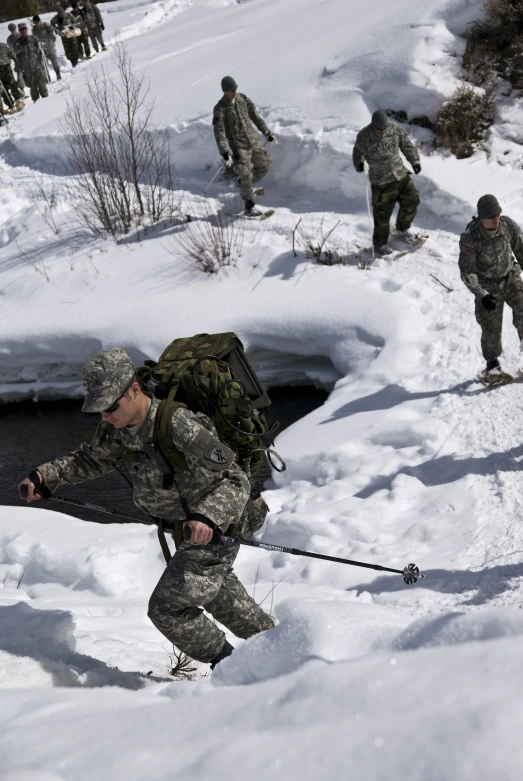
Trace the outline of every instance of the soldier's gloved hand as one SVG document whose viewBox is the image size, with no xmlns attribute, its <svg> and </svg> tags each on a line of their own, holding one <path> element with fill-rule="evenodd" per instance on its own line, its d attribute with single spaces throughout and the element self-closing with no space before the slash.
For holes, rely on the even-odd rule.
<svg viewBox="0 0 523 781">
<path fill-rule="evenodd" d="M 45 485 L 40 473 L 37 471 L 33 471 L 22 481 L 18 485 L 19 494 L 21 498 L 25 499 L 28 503 L 40 500 L 44 494 L 50 495 L 50 491 Z M 37 493 L 34 491 L 38 488 L 42 493 Z M 22 490 L 22 486 L 27 486 L 27 489 Z M 27 495 L 25 495 L 25 490 L 27 490 Z"/>
<path fill-rule="evenodd" d="M 496 303 L 497 305 L 496 299 L 493 295 L 487 294 L 481 299 L 481 303 L 484 308 L 489 311 L 494 311 L 496 308 Z"/>
<path fill-rule="evenodd" d="M 421 166 L 418 162 L 417 164 L 413 165 L 413 170 L 415 174 L 419 174 L 421 171 Z"/>
<path fill-rule="evenodd" d="M 203 520 L 192 519 L 184 522 L 183 526 L 184 540 L 185 540 L 194 544 L 207 544 L 211 542 L 214 534 L 214 524 L 207 519 Z"/>
<path fill-rule="evenodd" d="M 101 22 L 100 27 L 103 32 L 105 29 L 105 27 L 103 23 L 102 24 Z"/>
<path fill-rule="evenodd" d="M 365 168 L 364 162 L 362 161 L 358 164 L 357 169 L 357 171 L 360 173 L 364 172 Z"/>
<path fill-rule="evenodd" d="M 222 153 L 222 156 L 224 160 L 227 167 L 232 167 L 233 163 L 233 158 L 230 152 L 226 152 Z"/>
<path fill-rule="evenodd" d="M 270 130 L 267 130 L 265 134 L 266 137 L 268 142 L 278 144 L 278 140 Z"/>
</svg>

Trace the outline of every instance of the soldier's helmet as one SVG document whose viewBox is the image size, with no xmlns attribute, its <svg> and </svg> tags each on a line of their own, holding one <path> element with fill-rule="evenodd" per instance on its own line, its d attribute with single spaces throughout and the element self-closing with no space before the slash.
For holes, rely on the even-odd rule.
<svg viewBox="0 0 523 781">
<path fill-rule="evenodd" d="M 8 26 L 8 29 L 11 31 L 13 31 L 17 29 L 17 28 L 16 24 L 12 23 L 11 22 Z"/>
<path fill-rule="evenodd" d="M 126 352 L 119 348 L 110 348 L 110 349 L 98 352 L 89 359 L 82 369 L 83 384 L 86 392 L 86 397 L 82 407 L 82 411 L 89 412 L 102 412 L 113 404 L 127 389 L 135 376 L 135 368 Z"/>
</svg>

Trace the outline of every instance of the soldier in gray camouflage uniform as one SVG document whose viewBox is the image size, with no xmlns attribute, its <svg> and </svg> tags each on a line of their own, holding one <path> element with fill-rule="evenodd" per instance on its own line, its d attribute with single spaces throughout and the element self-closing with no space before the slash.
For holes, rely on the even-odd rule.
<svg viewBox="0 0 523 781">
<path fill-rule="evenodd" d="M 16 41 L 14 47 L 14 51 L 16 59 L 24 74 L 24 78 L 30 89 L 32 99 L 35 103 L 40 97 L 48 97 L 47 82 L 47 77 L 44 66 L 38 40 L 33 36 L 28 34 L 28 28 L 26 23 L 19 23 L 20 36 Z"/>
<path fill-rule="evenodd" d="M 40 466 L 19 484 L 28 486 L 28 502 L 36 499 L 34 488 L 45 487 L 53 492 L 62 486 L 96 478 L 113 470 L 116 463 L 126 465 L 133 483 L 135 503 L 146 512 L 171 524 L 180 531 L 182 527 L 190 530 L 190 541 L 181 542 L 154 590 L 149 603 L 149 618 L 170 642 L 194 659 L 214 665 L 234 650 L 221 631 L 203 612 L 202 607 L 238 637 L 247 638 L 274 625 L 272 620 L 247 593 L 231 569 L 240 546 L 220 543 L 218 532 L 248 535 L 252 514 L 264 509 L 252 507 L 249 479 L 236 463 L 234 453 L 219 440 L 211 420 L 205 415 L 179 407 L 173 414 L 171 430 L 173 444 L 186 458 L 188 470 L 175 475 L 176 488 L 165 490 L 162 471 L 154 455 L 154 423 L 159 401 L 144 394 L 136 381 L 135 368 L 126 353 L 119 348 L 96 353 L 84 366 L 83 375 L 86 394 L 83 411 L 101 413 L 103 423 L 94 439 L 69 455 Z"/>
<path fill-rule="evenodd" d="M 373 243 L 377 253 L 381 255 L 391 254 L 392 250 L 388 243 L 390 228 L 390 221 L 396 202 L 400 204 L 396 222 L 396 227 L 402 239 L 412 241 L 417 237 L 410 229 L 420 201 L 419 194 L 412 182 L 408 171 L 404 165 L 399 153 L 402 152 L 417 175 L 421 170 L 420 159 L 416 148 L 403 129 L 389 119 L 383 110 L 374 111 L 371 123 L 358 133 L 353 152 L 353 163 L 357 172 L 361 173 L 365 170 L 364 161 L 368 164 L 372 193 L 372 200 L 374 219 Z"/>
<path fill-rule="evenodd" d="M 490 382 L 496 382 L 496 376 L 502 373 L 498 358 L 502 353 L 502 326 L 504 302 L 513 310 L 513 323 L 518 332 L 519 340 L 523 340 L 523 283 L 521 277 L 521 265 L 523 261 L 523 238 L 520 228 L 511 218 L 501 215 L 502 209 L 494 194 L 480 197 L 477 206 L 479 216 L 471 221 L 460 238 L 459 266 L 462 280 L 475 297 L 475 317 L 481 328 L 481 349 L 486 362 L 485 378 Z"/>
<path fill-rule="evenodd" d="M 224 95 L 213 109 L 213 124 L 215 140 L 227 166 L 232 169 L 239 181 L 241 195 L 245 203 L 245 212 L 247 216 L 261 216 L 261 211 L 255 209 L 253 198 L 254 194 L 252 185 L 266 175 L 272 163 L 272 158 L 261 145 L 258 133 L 253 127 L 253 123 L 260 132 L 264 134 L 268 141 L 277 143 L 276 139 L 257 112 L 254 103 L 245 95 L 237 92 L 237 85 L 233 77 L 227 76 L 220 81 Z"/>
<path fill-rule="evenodd" d="M 11 59 L 16 62 L 13 50 L 5 43 L 0 43 L 0 110 L 4 100 L 9 110 L 14 110 L 17 102 L 22 98 L 22 94 L 19 89 L 13 75 L 11 68 Z"/>
<path fill-rule="evenodd" d="M 7 39 L 7 43 L 8 47 L 14 51 L 14 44 L 18 37 L 19 37 L 19 33 L 15 24 L 11 22 L 8 26 L 10 33 Z M 17 79 L 17 85 L 21 91 L 23 97 L 24 95 L 25 83 L 23 77 L 23 75 L 17 63 L 15 66 L 15 71 Z"/>
<path fill-rule="evenodd" d="M 89 36 L 95 52 L 99 53 L 99 43 L 103 52 L 107 50 L 103 39 L 102 31 L 105 29 L 101 13 L 98 7 L 92 4 L 90 0 L 84 0 L 83 5 L 83 10 Z"/>
<path fill-rule="evenodd" d="M 45 56 L 51 63 L 55 71 L 57 80 L 61 80 L 61 74 L 55 45 L 56 33 L 54 29 L 47 23 L 42 22 L 38 14 L 33 17 L 33 24 L 32 33 L 39 41 L 43 47 Z"/>
</svg>

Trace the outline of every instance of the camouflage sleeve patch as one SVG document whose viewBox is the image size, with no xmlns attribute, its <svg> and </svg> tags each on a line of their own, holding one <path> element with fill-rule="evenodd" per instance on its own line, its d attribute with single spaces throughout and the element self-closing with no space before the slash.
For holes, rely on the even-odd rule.
<svg viewBox="0 0 523 781">
<path fill-rule="evenodd" d="M 235 453 L 225 445 L 209 431 L 202 429 L 198 434 L 188 454 L 192 453 L 197 456 L 200 461 L 204 463 L 207 468 L 214 470 L 223 470 L 231 467 L 235 459 Z"/>
<path fill-rule="evenodd" d="M 213 112 L 213 117 L 212 124 L 215 125 L 219 123 L 221 119 L 221 113 L 220 109 L 216 108 L 215 108 Z"/>
</svg>

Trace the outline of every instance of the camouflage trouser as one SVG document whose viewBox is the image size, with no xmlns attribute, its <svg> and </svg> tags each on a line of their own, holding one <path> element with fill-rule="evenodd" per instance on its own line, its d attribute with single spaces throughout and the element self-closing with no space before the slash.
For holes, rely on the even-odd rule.
<svg viewBox="0 0 523 781">
<path fill-rule="evenodd" d="M 164 572 L 150 598 L 148 614 L 154 625 L 176 648 L 201 662 L 210 662 L 222 651 L 226 636 L 203 612 L 202 607 L 237 637 L 246 638 L 273 627 L 274 622 L 249 595 L 231 569 L 240 546 L 219 544 L 199 545 L 182 542 Z"/>
<path fill-rule="evenodd" d="M 51 62 L 52 66 L 56 73 L 60 72 L 60 67 L 57 56 L 56 47 L 51 45 L 52 44 L 47 43 L 45 50 L 45 55 L 47 59 Z"/>
<path fill-rule="evenodd" d="M 374 220 L 374 227 L 373 242 L 374 246 L 380 246 L 388 242 L 390 227 L 390 221 L 396 202 L 401 205 L 397 216 L 396 225 L 397 229 L 401 231 L 407 230 L 411 225 L 416 213 L 420 200 L 419 193 L 412 182 L 409 173 L 400 180 L 392 182 L 385 185 L 372 185 L 372 200 Z"/>
<path fill-rule="evenodd" d="M 62 37 L 62 41 L 66 58 L 70 61 L 73 67 L 77 65 L 79 57 L 79 48 L 76 37 Z"/>
<path fill-rule="evenodd" d="M 91 56 L 91 52 L 89 42 L 89 36 L 86 28 L 79 37 L 78 35 L 77 40 L 80 54 L 87 58 Z"/>
<path fill-rule="evenodd" d="M 46 74 L 42 67 L 39 67 L 31 72 L 25 71 L 24 75 L 27 85 L 30 89 L 31 98 L 35 101 L 40 97 L 48 97 L 47 80 Z"/>
<path fill-rule="evenodd" d="M 105 44 L 103 39 L 102 32 L 100 27 L 95 27 L 93 28 L 88 28 L 88 33 L 93 47 L 96 52 L 100 51 L 99 50 L 98 45 L 99 43 L 102 48 L 105 48 Z"/>
<path fill-rule="evenodd" d="M 234 162 L 233 169 L 239 180 L 241 196 L 244 201 L 252 200 L 253 196 L 253 184 L 265 176 L 269 169 L 272 163 L 272 159 L 268 152 L 258 143 L 248 149 L 239 148 L 234 151 Z"/>
<path fill-rule="evenodd" d="M 6 103 L 10 108 L 14 102 L 22 97 L 22 94 L 19 89 L 13 75 L 10 65 L 0 65 L 0 81 L 3 87 L 0 86 L 0 96 Z M 4 89 L 7 93 L 7 97 L 5 94 Z"/>
<path fill-rule="evenodd" d="M 523 282 L 519 273 L 510 274 L 502 280 L 492 280 L 482 277 L 480 283 L 482 287 L 497 298 L 496 310 L 490 311 L 484 308 L 480 300 L 476 300 L 475 311 L 476 319 L 481 328 L 481 345 L 483 356 L 487 362 L 499 357 L 502 353 L 502 327 L 504 302 L 512 309 L 513 323 L 518 332 L 519 338 L 523 338 Z"/>
</svg>

